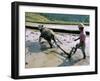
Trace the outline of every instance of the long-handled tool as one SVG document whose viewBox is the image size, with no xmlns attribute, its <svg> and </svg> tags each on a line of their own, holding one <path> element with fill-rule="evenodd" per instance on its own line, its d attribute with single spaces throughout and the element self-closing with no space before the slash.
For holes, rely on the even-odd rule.
<svg viewBox="0 0 100 81">
<path fill-rule="evenodd" d="M 67 52 L 58 44 L 56 43 L 58 42 L 54 41 L 55 43 L 60 49 L 61 50 L 67 55 L 68 55 L 67 59 L 68 57 L 70 59 L 73 54 L 74 56 L 75 47 L 72 47 L 72 48 L 69 53 Z M 56 39 L 58 39 L 61 43 L 62 45 L 63 43 L 56 37 Z"/>
<path fill-rule="evenodd" d="M 55 38 L 57 39 L 59 43 L 63 44 L 57 37 Z"/>
<path fill-rule="evenodd" d="M 65 54 L 69 56 L 69 53 L 68 53 L 62 48 L 61 47 L 59 44 L 58 45 L 55 39 L 54 40 L 55 44 L 59 47 L 59 49 L 63 51 Z M 56 39 L 58 39 L 57 36 Z M 61 44 L 63 44 L 62 41 Z"/>
</svg>

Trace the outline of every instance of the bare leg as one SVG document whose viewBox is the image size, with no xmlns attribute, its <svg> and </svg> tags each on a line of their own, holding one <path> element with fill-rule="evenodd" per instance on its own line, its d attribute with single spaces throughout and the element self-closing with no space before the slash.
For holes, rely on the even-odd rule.
<svg viewBox="0 0 100 81">
<path fill-rule="evenodd" d="M 87 58 L 86 57 L 86 55 L 84 51 L 82 51 L 83 53 L 83 59 Z"/>
<path fill-rule="evenodd" d="M 85 50 L 85 46 L 82 46 L 81 50 L 82 50 L 83 55 L 83 59 L 87 58 L 86 57 Z"/>
</svg>

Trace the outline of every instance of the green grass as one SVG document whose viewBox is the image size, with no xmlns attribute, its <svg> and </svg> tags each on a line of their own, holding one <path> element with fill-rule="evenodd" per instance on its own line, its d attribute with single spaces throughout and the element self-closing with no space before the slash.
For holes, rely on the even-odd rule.
<svg viewBox="0 0 100 81">
<path fill-rule="evenodd" d="M 26 12 L 25 15 L 25 21 L 28 22 L 48 22 L 50 21 L 46 18 L 38 14 Z"/>
<path fill-rule="evenodd" d="M 76 25 L 80 23 L 80 22 L 71 21 L 70 23 L 70 21 L 56 20 L 51 20 L 48 18 L 38 13 L 26 12 L 25 15 L 25 22 L 37 23 L 41 23 L 52 24 L 59 24 L 72 25 Z M 90 23 L 83 23 L 87 25 Z"/>
</svg>

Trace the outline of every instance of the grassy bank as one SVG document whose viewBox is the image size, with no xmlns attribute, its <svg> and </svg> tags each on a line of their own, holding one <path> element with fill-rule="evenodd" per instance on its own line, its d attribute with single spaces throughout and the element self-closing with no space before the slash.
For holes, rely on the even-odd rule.
<svg viewBox="0 0 100 81">
<path fill-rule="evenodd" d="M 85 26 L 86 25 L 89 25 L 89 21 L 88 16 L 75 15 L 71 15 L 73 16 L 66 14 L 68 15 L 56 14 L 50 14 L 36 13 L 26 12 L 25 15 L 25 22 L 37 23 L 48 24 L 56 24 L 69 25 L 76 25 L 84 21 Z"/>
</svg>

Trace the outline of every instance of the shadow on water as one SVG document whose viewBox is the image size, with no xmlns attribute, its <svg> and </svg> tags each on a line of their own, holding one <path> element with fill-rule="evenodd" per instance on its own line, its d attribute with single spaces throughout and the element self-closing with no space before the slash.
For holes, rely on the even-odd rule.
<svg viewBox="0 0 100 81">
<path fill-rule="evenodd" d="M 37 53 L 42 52 L 50 48 L 51 47 L 48 47 L 46 43 L 42 44 L 41 44 L 38 42 L 25 41 L 25 48 L 28 49 L 28 53 Z"/>
<path fill-rule="evenodd" d="M 25 47 L 29 49 L 27 50 L 32 53 L 32 52 L 35 53 L 41 52 L 39 43 L 37 42 L 26 41 L 25 43 Z"/>
<path fill-rule="evenodd" d="M 88 61 L 89 57 L 88 55 L 86 58 L 86 59 L 75 57 L 75 56 L 70 58 L 69 60 L 68 56 L 63 53 L 58 55 L 62 56 L 60 57 L 59 58 L 64 62 L 59 65 L 58 66 L 58 67 L 65 66 L 71 66 L 75 64 L 80 62 L 81 61 L 84 65 L 84 62 L 87 62 L 89 64 L 87 61 Z M 60 58 L 62 57 L 64 57 L 66 59 Z M 85 65 L 86 65 L 86 64 L 85 63 Z"/>
<path fill-rule="evenodd" d="M 40 49 L 41 51 L 45 51 L 49 49 L 51 49 L 49 45 L 48 47 L 49 44 L 45 41 L 44 41 L 40 43 Z"/>
</svg>

